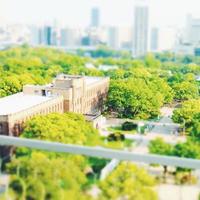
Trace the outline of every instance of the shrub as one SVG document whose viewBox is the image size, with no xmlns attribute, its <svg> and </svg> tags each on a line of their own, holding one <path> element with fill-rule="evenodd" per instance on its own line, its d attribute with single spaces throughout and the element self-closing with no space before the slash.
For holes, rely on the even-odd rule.
<svg viewBox="0 0 200 200">
<path fill-rule="evenodd" d="M 120 132 L 115 132 L 117 133 L 113 133 L 108 136 L 108 141 L 124 141 L 125 140 L 125 136 Z"/>
<path fill-rule="evenodd" d="M 131 122 L 127 122 L 129 121 L 125 122 L 122 124 L 122 130 L 127 131 L 129 131 L 137 129 L 137 124 L 135 124 Z"/>
</svg>

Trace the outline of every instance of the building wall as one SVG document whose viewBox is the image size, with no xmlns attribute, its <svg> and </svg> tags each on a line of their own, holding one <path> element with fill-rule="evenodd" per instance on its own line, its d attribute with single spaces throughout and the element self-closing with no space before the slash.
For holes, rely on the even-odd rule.
<svg viewBox="0 0 200 200">
<path fill-rule="evenodd" d="M 63 75 L 54 80 L 54 82 L 49 86 L 50 85 L 44 86 L 25 86 L 23 90 L 24 93 L 29 94 L 35 94 L 42 95 L 45 93 L 45 95 L 58 95 L 63 96 L 64 102 L 64 112 L 74 112 L 84 114 L 90 114 L 102 110 L 103 102 L 105 99 L 107 95 L 109 87 L 109 78 L 103 78 L 91 84 L 86 85 L 86 78 L 82 76 L 71 76 Z"/>
<path fill-rule="evenodd" d="M 8 132 L 8 128 L 9 130 L 8 125 L 9 127 L 8 122 L 8 116 L 0 116 L 0 135 L 6 135 Z"/>
<path fill-rule="evenodd" d="M 105 79 L 100 82 L 94 85 L 89 86 L 86 91 L 84 104 L 83 106 L 84 110 L 84 114 L 89 114 L 94 113 L 94 112 L 99 110 L 102 111 L 103 102 L 104 102 L 107 96 L 108 91 L 109 87 L 109 79 Z"/>
<path fill-rule="evenodd" d="M 134 22 L 133 39 L 133 55 L 137 57 L 139 56 L 143 56 L 147 53 L 148 41 L 148 22 L 149 14 L 148 7 L 146 6 L 136 6 L 134 10 L 135 11 L 134 16 Z"/>
<path fill-rule="evenodd" d="M 26 110 L 24 110 L 20 112 L 12 114 L 9 115 L 4 117 L 0 116 L 0 126 L 2 126 L 2 133 L 0 133 L 1 134 L 15 136 L 20 136 L 18 135 L 22 132 L 24 123 L 28 120 L 35 116 L 40 115 L 45 115 L 54 112 L 64 113 L 63 98 L 62 96 L 59 96 L 43 103 L 37 105 Z"/>
</svg>

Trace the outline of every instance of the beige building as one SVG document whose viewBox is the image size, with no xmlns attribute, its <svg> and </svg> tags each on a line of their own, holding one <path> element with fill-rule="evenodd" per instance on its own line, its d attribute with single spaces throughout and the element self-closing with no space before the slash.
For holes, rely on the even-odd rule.
<svg viewBox="0 0 200 200">
<path fill-rule="evenodd" d="M 69 112 L 67 111 L 85 114 L 92 114 L 102 109 L 103 101 L 107 95 L 109 84 L 109 78 L 99 77 L 94 77 L 74 76 L 62 74 L 57 76 L 53 83 L 48 85 L 42 86 L 37 86 L 29 85 L 25 86 L 23 90 L 25 94 L 44 96 L 61 95 L 64 99 L 64 112 Z"/>
<path fill-rule="evenodd" d="M 6 97 L 0 99 L 0 134 L 6 135 L 17 136 L 19 135 L 22 130 L 24 122 L 33 117 L 37 115 L 43 115 L 54 112 L 58 112 L 63 113 L 63 97 L 61 96 L 56 96 L 46 97 L 33 95 L 29 95 L 22 93 L 19 93 Z"/>
<path fill-rule="evenodd" d="M 18 136 L 22 130 L 24 122 L 34 116 L 39 115 L 45 115 L 49 113 L 55 112 L 59 112 L 61 113 L 70 111 L 71 112 L 81 113 L 87 115 L 93 115 L 100 112 L 102 110 L 103 102 L 107 96 L 109 84 L 109 78 L 100 77 L 96 77 L 74 76 L 61 74 L 56 77 L 54 81 L 50 84 L 42 86 L 28 85 L 24 86 L 22 93 L 19 93 L 6 97 L 0 99 L 0 134 Z"/>
</svg>

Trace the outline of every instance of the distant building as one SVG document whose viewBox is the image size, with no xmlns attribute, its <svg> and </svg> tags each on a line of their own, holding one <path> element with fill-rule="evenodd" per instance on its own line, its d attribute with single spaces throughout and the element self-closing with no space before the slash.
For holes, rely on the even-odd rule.
<svg viewBox="0 0 200 200">
<path fill-rule="evenodd" d="M 151 29 L 151 41 L 150 50 L 153 52 L 158 51 L 159 46 L 158 42 L 159 44 L 159 29 L 154 27 L 154 28 Z"/>
<path fill-rule="evenodd" d="M 136 6 L 134 10 L 134 21 L 133 38 L 133 56 L 137 57 L 142 56 L 143 56 L 147 53 L 148 43 L 148 32 L 149 10 L 148 6 L 144 6 L 146 5 L 142 6 Z"/>
<path fill-rule="evenodd" d="M 186 24 L 184 29 L 183 29 L 181 34 L 178 39 L 175 46 L 175 52 L 179 54 L 188 55 L 195 55 L 199 56 L 200 35 L 200 18 L 195 18 L 191 15 L 188 15 L 186 20 Z"/>
<path fill-rule="evenodd" d="M 198 45 L 200 42 L 200 18 L 194 18 L 190 15 L 187 16 L 186 29 L 186 33 L 185 38 L 186 42 L 191 44 L 194 45 Z"/>
<path fill-rule="evenodd" d="M 92 8 L 91 13 L 91 27 L 96 27 L 96 28 L 100 26 L 100 12 L 99 8 L 95 7 L 96 8 Z"/>
<path fill-rule="evenodd" d="M 178 30 L 177 31 L 176 27 L 172 27 L 168 26 L 170 27 L 160 28 L 159 27 L 158 40 L 158 51 L 173 51 L 174 48 L 176 43 Z"/>
<path fill-rule="evenodd" d="M 41 29 L 39 27 L 35 26 L 32 26 L 28 29 L 30 29 L 30 44 L 33 45 L 40 45 L 41 43 Z"/>
<path fill-rule="evenodd" d="M 199 57 L 200 55 L 200 47 L 196 47 L 194 50 L 194 55 Z"/>
<path fill-rule="evenodd" d="M 73 46 L 74 42 L 72 41 L 74 41 L 73 34 L 71 30 L 67 28 L 63 29 L 61 29 L 61 46 Z"/>
<path fill-rule="evenodd" d="M 98 69 L 103 71 L 116 70 L 120 68 L 116 65 L 99 65 Z"/>
<path fill-rule="evenodd" d="M 41 43 L 44 45 L 52 45 L 52 41 L 53 29 L 51 26 L 46 26 L 44 27 L 43 27 L 41 34 Z"/>
<path fill-rule="evenodd" d="M 60 30 L 58 27 L 54 27 L 52 31 L 51 40 L 51 45 L 56 46 L 60 46 L 61 41 L 60 43 L 61 36 L 60 33 L 61 35 Z"/>
<path fill-rule="evenodd" d="M 109 78 L 99 77 L 94 77 L 74 76 L 61 74 L 54 80 L 52 84 L 42 86 L 34 85 L 28 85 L 24 86 L 22 93 L 18 93 L 4 98 L 0 98 L 0 134 L 6 135 L 17 136 L 22 132 L 24 122 L 33 117 L 37 115 L 45 115 L 54 112 L 64 113 L 65 112 L 72 112 L 81 113 L 96 119 L 95 117 L 95 113 L 99 113 L 102 109 L 103 103 L 107 95 L 109 84 Z"/>
<path fill-rule="evenodd" d="M 61 40 L 60 44 L 61 46 L 70 47 L 79 46 L 81 43 L 81 36 L 79 32 L 79 30 L 70 28 L 63 28 L 65 29 L 61 29 L 60 38 L 60 42 Z"/>
<path fill-rule="evenodd" d="M 175 45 L 174 51 L 176 54 L 185 55 L 194 55 L 194 45 L 192 45 L 188 43 L 184 43 L 181 41 L 179 41 L 179 43 Z"/>
<path fill-rule="evenodd" d="M 108 46 L 109 46 L 114 49 L 118 49 L 120 48 L 119 33 L 119 29 L 116 27 L 109 27 L 108 32 Z"/>
</svg>

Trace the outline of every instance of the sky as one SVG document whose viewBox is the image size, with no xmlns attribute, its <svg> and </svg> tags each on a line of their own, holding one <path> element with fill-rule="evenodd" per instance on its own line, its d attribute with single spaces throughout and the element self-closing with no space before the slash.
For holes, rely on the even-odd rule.
<svg viewBox="0 0 200 200">
<path fill-rule="evenodd" d="M 92 7 L 99 7 L 101 10 L 101 24 L 104 25 L 129 26 L 133 24 L 133 15 L 134 5 L 143 3 L 144 0 L 0 0 L 0 24 L 10 23 L 25 24 L 38 24 L 51 23 L 56 21 L 60 23 L 58 24 L 76 27 L 81 26 L 85 26 L 89 25 L 90 21 L 90 12 Z M 179 27 L 183 26 L 185 21 L 186 15 L 190 13 L 196 17 L 200 18 L 200 14 L 199 10 L 200 6 L 200 0 L 146 0 L 149 5 L 150 13 L 150 26 L 165 27 L 170 26 L 174 26 Z"/>
</svg>

